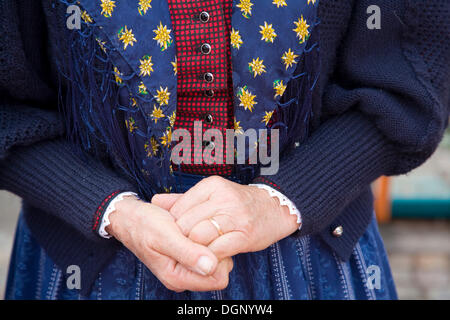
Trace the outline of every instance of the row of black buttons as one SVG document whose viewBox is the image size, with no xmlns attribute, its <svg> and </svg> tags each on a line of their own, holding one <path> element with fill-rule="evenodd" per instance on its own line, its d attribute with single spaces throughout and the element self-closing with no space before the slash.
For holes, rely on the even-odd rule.
<svg viewBox="0 0 450 320">
<path fill-rule="evenodd" d="M 200 48 L 200 52 L 204 55 L 208 55 L 212 53 L 212 48 L 210 44 L 208 43 L 203 43 Z M 198 18 L 202 23 L 206 23 L 209 22 L 210 18 L 210 14 L 208 12 L 204 11 L 199 14 Z M 203 75 L 203 80 L 207 83 L 213 83 L 214 81 L 214 75 L 210 72 L 208 72 Z M 209 113 L 205 115 L 203 120 L 208 124 L 212 124 L 213 122 L 213 116 Z M 213 89 L 209 89 L 204 92 L 205 96 L 210 98 L 214 97 L 215 93 Z M 205 143 L 209 144 L 203 146 L 206 147 L 211 147 L 211 142 L 209 141 L 204 141 L 204 145 Z"/>
</svg>

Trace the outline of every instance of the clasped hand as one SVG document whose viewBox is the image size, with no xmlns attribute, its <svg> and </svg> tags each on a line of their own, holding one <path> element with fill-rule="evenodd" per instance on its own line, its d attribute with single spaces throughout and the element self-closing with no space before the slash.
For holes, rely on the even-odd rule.
<svg viewBox="0 0 450 320">
<path fill-rule="evenodd" d="M 221 290 L 228 286 L 229 274 L 233 267 L 232 258 L 235 254 L 259 251 L 288 236 L 298 229 L 297 217 L 289 214 L 287 206 L 281 206 L 278 200 L 270 196 L 268 192 L 257 187 L 238 184 L 217 176 L 213 176 L 202 180 L 184 194 L 159 194 L 154 196 L 150 204 L 131 198 L 127 198 L 117 203 L 116 210 L 110 217 L 111 225 L 106 230 L 120 241 L 140 259 L 168 289 L 179 292 L 186 290 L 195 291 Z"/>
</svg>

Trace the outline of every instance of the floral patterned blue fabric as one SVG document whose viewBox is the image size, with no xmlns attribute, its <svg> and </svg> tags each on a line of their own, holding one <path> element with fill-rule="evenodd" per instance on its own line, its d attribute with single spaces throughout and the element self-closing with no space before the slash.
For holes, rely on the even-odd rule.
<svg viewBox="0 0 450 320">
<path fill-rule="evenodd" d="M 69 290 L 66 285 L 67 275 L 57 267 L 35 241 L 22 217 L 19 221 L 5 296 L 8 299 L 128 299 L 298 299 L 396 299 L 397 297 L 386 254 L 378 229 L 376 219 L 373 218 L 367 230 L 355 247 L 349 261 L 341 261 L 318 236 L 290 236 L 262 251 L 237 255 L 234 259 L 234 268 L 230 275 L 230 284 L 225 290 L 210 292 L 190 292 L 176 293 L 166 289 L 154 275 L 126 248 L 122 248 L 113 260 L 99 275 L 89 296 L 81 296 L 77 290 Z M 183 174 L 179 182 L 186 191 L 201 179 L 201 177 Z M 379 269 L 379 287 L 368 277 L 374 274 L 370 267 Z"/>
<path fill-rule="evenodd" d="M 138 1 L 88 0 L 73 1 L 61 0 L 65 4 L 81 4 L 83 24 L 81 31 L 72 31 L 71 45 L 73 52 L 70 70 L 63 70 L 64 76 L 72 81 L 69 92 L 74 91 L 67 103 L 70 109 L 66 114 L 74 118 L 67 122 L 81 126 L 70 132 L 81 132 L 87 128 L 108 145 L 111 154 L 134 175 L 145 195 L 163 191 L 172 187 L 170 159 L 171 137 L 176 116 L 177 96 L 177 70 L 176 47 L 168 4 L 164 1 L 142 0 Z M 289 129 L 298 141 L 305 136 L 312 107 L 311 96 L 319 72 L 318 61 L 318 40 L 312 38 L 318 22 L 317 15 L 318 0 L 287 1 L 259 0 L 234 0 L 233 4 L 231 33 L 230 37 L 232 58 L 235 125 L 239 126 L 238 135 L 248 129 L 266 129 L 275 111 L 291 106 L 291 112 L 284 117 L 292 122 Z M 302 78 L 305 88 L 297 87 L 296 97 L 291 98 L 285 95 L 290 81 Z M 214 83 L 206 83 L 200 75 L 193 75 L 191 81 L 198 90 L 214 89 Z M 124 112 L 128 136 L 124 140 L 115 119 L 118 112 Z M 289 127 L 278 112 L 278 117 L 272 127 Z M 102 76 L 100 88 L 93 83 L 86 83 L 86 79 L 94 79 Z M 255 148 L 248 146 L 248 158 Z M 198 9 L 201 13 L 201 2 L 197 2 Z M 85 147 L 90 145 L 85 140 Z"/>
</svg>

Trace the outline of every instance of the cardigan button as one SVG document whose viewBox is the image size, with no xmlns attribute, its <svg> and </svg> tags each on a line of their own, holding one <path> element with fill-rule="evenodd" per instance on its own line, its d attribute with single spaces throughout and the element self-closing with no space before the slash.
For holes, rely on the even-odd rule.
<svg viewBox="0 0 450 320">
<path fill-rule="evenodd" d="M 203 77 L 204 80 L 208 83 L 212 83 L 214 80 L 214 76 L 213 74 L 208 72 L 209 73 L 205 73 Z"/>
<path fill-rule="evenodd" d="M 202 43 L 200 50 L 202 54 L 207 55 L 211 53 L 212 49 L 210 44 L 206 43 L 204 43 L 203 45 Z"/>
<path fill-rule="evenodd" d="M 204 11 L 200 13 L 199 18 L 201 22 L 205 23 L 209 21 L 210 19 L 210 14 L 208 12 Z"/>
<path fill-rule="evenodd" d="M 340 226 L 336 227 L 333 231 L 332 234 L 334 237 L 338 237 L 337 238 L 342 236 L 344 231 L 342 226 Z"/>
</svg>

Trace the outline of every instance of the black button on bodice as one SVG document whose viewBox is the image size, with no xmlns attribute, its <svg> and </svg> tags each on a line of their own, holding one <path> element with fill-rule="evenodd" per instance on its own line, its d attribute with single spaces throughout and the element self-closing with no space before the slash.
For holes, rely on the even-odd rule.
<svg viewBox="0 0 450 320">
<path fill-rule="evenodd" d="M 210 98 L 214 97 L 215 94 L 214 90 L 210 89 L 205 91 L 205 96 L 210 97 Z"/>
<path fill-rule="evenodd" d="M 212 49 L 211 45 L 207 43 L 203 43 L 205 44 L 202 44 L 200 50 L 202 54 L 207 55 L 211 53 Z"/>
<path fill-rule="evenodd" d="M 210 114 L 206 114 L 204 117 L 204 121 L 208 124 L 212 124 L 213 122 L 213 116 Z"/>
<path fill-rule="evenodd" d="M 210 18 L 210 14 L 208 12 L 204 11 L 200 13 L 199 17 L 200 21 L 204 23 L 208 22 Z"/>
<path fill-rule="evenodd" d="M 209 150 L 213 150 L 215 147 L 215 143 L 212 141 L 203 141 L 202 144 L 203 147 L 209 149 Z"/>
<path fill-rule="evenodd" d="M 209 73 L 205 73 L 203 77 L 206 82 L 208 83 L 212 83 L 214 80 L 214 76 L 213 74 L 208 72 Z"/>
</svg>

